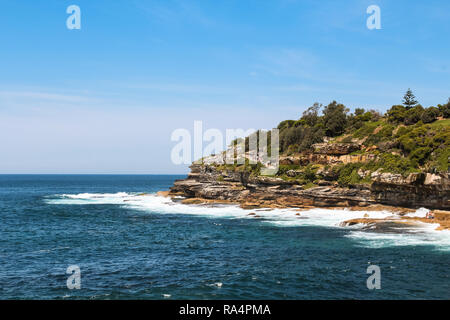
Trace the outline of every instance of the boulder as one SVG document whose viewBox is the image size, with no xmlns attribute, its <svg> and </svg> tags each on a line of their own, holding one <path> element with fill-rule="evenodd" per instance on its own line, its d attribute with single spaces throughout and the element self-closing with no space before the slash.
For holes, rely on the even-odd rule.
<svg viewBox="0 0 450 320">
<path fill-rule="evenodd" d="M 424 184 L 427 185 L 440 185 L 444 183 L 443 178 L 444 177 L 435 174 L 427 173 L 424 180 Z"/>
<path fill-rule="evenodd" d="M 354 143 L 319 143 L 313 145 L 314 153 L 320 154 L 333 155 L 346 155 L 361 149 L 361 145 Z"/>
</svg>

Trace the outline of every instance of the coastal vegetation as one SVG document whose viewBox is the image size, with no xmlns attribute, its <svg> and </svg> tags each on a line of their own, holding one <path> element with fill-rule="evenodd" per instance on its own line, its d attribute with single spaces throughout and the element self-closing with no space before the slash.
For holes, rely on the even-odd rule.
<svg viewBox="0 0 450 320">
<path fill-rule="evenodd" d="M 299 119 L 282 121 L 278 126 L 279 144 L 279 158 L 266 157 L 267 153 L 276 151 L 269 141 L 264 143 L 265 136 L 272 140 L 276 131 L 263 132 L 258 131 L 243 139 L 237 139 L 222 153 L 205 157 L 190 166 L 191 171 L 186 179 L 176 181 L 170 191 L 169 195 L 185 197 L 182 203 L 238 203 L 243 209 L 268 208 L 313 208 L 317 207 L 368 208 L 380 209 L 379 205 L 415 209 L 423 207 L 436 210 L 450 210 L 450 174 L 448 165 L 450 154 L 450 100 L 443 104 L 426 108 L 420 105 L 410 89 L 400 105 L 391 106 L 384 114 L 372 109 L 355 108 L 352 113 L 345 105 L 336 101 L 323 105 L 316 103 L 305 111 Z M 435 211 L 434 216 L 442 229 L 450 228 L 448 214 Z M 350 223 L 372 223 L 370 219 L 363 222 L 357 220 Z M 255 141 L 261 145 L 254 146 Z"/>
<path fill-rule="evenodd" d="M 318 185 L 324 180 L 332 181 L 341 186 L 371 183 L 370 174 L 374 172 L 399 174 L 405 177 L 412 173 L 422 172 L 436 174 L 448 172 L 450 153 L 450 98 L 446 103 L 426 108 L 420 105 L 410 88 L 403 98 L 403 104 L 390 107 L 385 114 L 372 109 L 356 108 L 352 112 L 343 104 L 333 101 L 327 105 L 316 103 L 305 111 L 298 120 L 283 120 L 277 127 L 279 131 L 281 164 L 277 175 L 284 180 L 297 182 L 307 188 Z M 250 165 L 247 159 L 244 165 L 223 165 L 223 169 L 227 168 L 237 171 L 248 171 L 253 176 L 259 175 L 262 164 Z M 317 146 L 332 150 L 325 153 L 327 158 L 310 158 L 306 161 L 295 161 L 315 152 Z M 354 151 L 338 154 L 352 156 L 343 160 L 333 153 L 333 147 L 357 146 Z M 248 152 L 249 136 L 245 140 L 245 147 Z M 282 158 L 294 159 L 291 163 Z M 270 140 L 270 130 L 268 135 Z"/>
</svg>

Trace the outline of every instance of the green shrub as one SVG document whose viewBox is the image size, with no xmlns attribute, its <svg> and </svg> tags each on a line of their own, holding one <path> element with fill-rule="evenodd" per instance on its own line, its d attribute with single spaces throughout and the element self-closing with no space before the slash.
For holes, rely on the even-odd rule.
<svg viewBox="0 0 450 320">
<path fill-rule="evenodd" d="M 380 157 L 379 165 L 387 172 L 397 173 L 406 176 L 410 173 L 418 171 L 415 164 L 409 159 L 401 156 L 388 153 L 384 153 Z"/>
<path fill-rule="evenodd" d="M 287 173 L 287 171 L 294 170 L 298 170 L 302 167 L 298 165 L 279 165 L 278 175 L 282 175 Z"/>
<path fill-rule="evenodd" d="M 371 134 L 366 141 L 366 145 L 370 145 L 379 144 L 380 142 L 387 141 L 392 141 L 392 133 L 394 129 L 394 126 L 390 124 L 386 123 L 384 123 L 379 131 L 375 134 Z"/>
<path fill-rule="evenodd" d="M 303 174 L 302 175 L 305 180 L 310 181 L 312 182 L 316 180 L 316 176 L 314 171 L 311 166 L 307 166 L 303 172 Z"/>
<path fill-rule="evenodd" d="M 352 185 L 358 183 L 362 180 L 360 176 L 357 174 L 358 170 L 364 165 L 361 163 L 348 163 L 350 164 L 340 165 L 332 169 L 336 170 L 338 177 L 337 182 L 338 180 L 339 185 L 343 186 L 347 186 Z"/>
<path fill-rule="evenodd" d="M 412 161 L 416 162 L 421 165 L 423 165 L 431 153 L 432 151 L 432 149 L 428 147 L 419 147 L 421 148 L 414 149 L 409 156 L 409 157 Z"/>
<path fill-rule="evenodd" d="M 424 110 L 422 106 L 418 105 L 406 111 L 404 122 L 405 125 L 410 125 L 415 124 L 420 121 L 424 112 Z"/>
<path fill-rule="evenodd" d="M 434 107 L 430 107 L 426 109 L 425 109 L 421 117 L 422 122 L 425 123 L 430 123 L 435 121 L 440 114 L 440 110 L 438 108 Z"/>
<path fill-rule="evenodd" d="M 440 115 L 444 117 L 445 118 L 450 118 L 450 99 L 449 97 L 447 104 L 438 106 L 440 111 Z"/>
<path fill-rule="evenodd" d="M 394 123 L 403 123 L 405 119 L 407 110 L 404 106 L 400 105 L 394 105 L 387 111 L 388 121 Z"/>
<path fill-rule="evenodd" d="M 363 138 L 372 134 L 375 129 L 382 123 L 378 121 L 376 122 L 368 122 L 364 123 L 364 125 L 353 134 L 353 137 L 358 138 Z"/>
<path fill-rule="evenodd" d="M 437 165 L 436 170 L 439 171 L 444 172 L 448 172 L 449 168 L 450 154 L 450 146 L 449 148 L 447 144 L 447 147 L 438 149 L 435 153 Z"/>
</svg>

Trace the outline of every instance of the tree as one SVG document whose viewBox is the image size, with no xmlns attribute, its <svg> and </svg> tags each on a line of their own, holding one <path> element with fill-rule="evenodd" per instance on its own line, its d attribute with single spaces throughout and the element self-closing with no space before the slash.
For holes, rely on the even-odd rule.
<svg viewBox="0 0 450 320">
<path fill-rule="evenodd" d="M 425 109 L 423 113 L 422 114 L 421 119 L 423 123 L 430 123 L 435 121 L 440 114 L 440 110 L 438 108 L 434 107 L 430 107 L 426 109 Z"/>
<path fill-rule="evenodd" d="M 280 140 L 280 145 L 281 151 L 287 151 L 290 146 L 297 145 L 301 142 L 303 135 L 303 128 L 301 127 L 292 127 L 284 130 L 280 132 L 279 138 Z"/>
<path fill-rule="evenodd" d="M 369 111 L 371 114 L 371 121 L 376 121 L 380 120 L 383 116 L 379 111 L 372 109 Z"/>
<path fill-rule="evenodd" d="M 281 131 L 282 130 L 292 127 L 295 123 L 295 121 L 293 120 L 285 120 L 281 122 L 280 123 L 277 128 Z"/>
<path fill-rule="evenodd" d="M 438 105 L 441 115 L 445 118 L 450 118 L 450 99 L 449 97 L 447 104 L 443 105 Z"/>
<path fill-rule="evenodd" d="M 419 121 L 420 121 L 424 112 L 424 108 L 420 105 L 418 105 L 413 108 L 410 108 L 410 109 L 406 111 L 404 122 L 405 125 L 411 125 L 415 124 Z"/>
<path fill-rule="evenodd" d="M 410 109 L 414 106 L 418 104 L 418 102 L 416 99 L 416 98 L 411 89 L 408 89 L 406 93 L 403 98 L 403 105 L 408 109 Z"/>
<path fill-rule="evenodd" d="M 318 126 L 313 126 L 315 127 L 305 127 L 302 133 L 302 139 L 299 145 L 299 151 L 301 151 L 309 149 L 313 144 L 322 142 L 323 140 L 324 132 L 322 128 Z"/>
<path fill-rule="evenodd" d="M 303 113 L 301 120 L 304 120 L 305 124 L 312 127 L 316 125 L 319 119 L 319 117 L 318 113 L 320 109 L 321 107 L 322 109 L 322 104 L 320 104 L 316 102 Z"/>
<path fill-rule="evenodd" d="M 388 121 L 392 123 L 398 123 L 403 122 L 406 116 L 406 108 L 402 105 L 394 105 L 387 111 Z"/>
<path fill-rule="evenodd" d="M 332 101 L 323 111 L 324 116 L 323 119 L 325 128 L 327 136 L 333 137 L 341 135 L 345 130 L 347 123 L 347 112 L 349 111 L 343 104 L 339 104 L 335 101 Z"/>
</svg>

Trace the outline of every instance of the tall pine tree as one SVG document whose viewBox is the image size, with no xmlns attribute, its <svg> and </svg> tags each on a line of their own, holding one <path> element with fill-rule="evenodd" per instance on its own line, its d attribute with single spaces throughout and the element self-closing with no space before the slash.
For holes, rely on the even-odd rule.
<svg viewBox="0 0 450 320">
<path fill-rule="evenodd" d="M 407 109 L 411 109 L 414 106 L 418 104 L 418 101 L 417 101 L 415 96 L 410 88 L 409 88 L 403 98 L 403 104 Z"/>
</svg>

